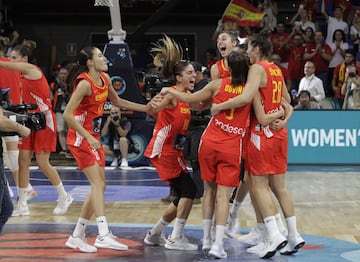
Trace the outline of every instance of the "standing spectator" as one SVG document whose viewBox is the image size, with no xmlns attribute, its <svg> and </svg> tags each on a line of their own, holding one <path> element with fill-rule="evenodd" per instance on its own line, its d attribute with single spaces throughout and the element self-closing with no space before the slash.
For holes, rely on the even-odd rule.
<svg viewBox="0 0 360 262">
<path fill-rule="evenodd" d="M 326 86 L 327 82 L 327 75 L 328 71 L 329 63 L 332 57 L 332 54 L 331 49 L 328 45 L 323 43 L 323 36 L 322 32 L 319 31 L 315 33 L 315 43 L 313 44 L 308 44 L 305 49 L 304 58 L 305 61 L 311 61 L 315 64 L 316 68 L 316 74 L 323 82 L 323 86 L 327 87 Z"/>
<path fill-rule="evenodd" d="M 191 211 L 196 192 L 196 186 L 187 169 L 183 153 L 183 148 L 191 116 L 189 104 L 184 103 L 176 99 L 173 95 L 167 94 L 163 98 L 158 106 L 158 110 L 161 110 L 157 114 L 153 135 L 145 151 L 145 156 L 149 158 L 151 162 L 156 169 L 161 180 L 169 184 L 177 196 L 168 206 L 159 220 L 147 233 L 144 239 L 145 245 L 154 245 L 165 246 L 165 248 L 175 250 L 198 250 L 197 244 L 190 243 L 184 235 L 184 228 L 189 215 Z M 182 60 L 182 50 L 174 40 L 165 35 L 164 37 L 157 42 L 151 50 L 154 55 L 154 60 L 159 62 L 157 65 L 162 68 L 163 75 L 167 78 L 171 77 L 176 79 L 176 83 L 172 88 L 185 93 L 194 89 L 196 75 L 193 67 L 190 62 Z M 163 235 L 163 231 L 167 225 L 175 219 L 175 223 L 171 235 L 165 240 Z"/>
<path fill-rule="evenodd" d="M 295 89 L 297 92 L 299 85 L 300 81 L 304 74 L 303 72 L 304 64 L 303 56 L 305 51 L 305 47 L 303 46 L 303 42 L 302 35 L 298 33 L 293 36 L 293 40 L 288 46 L 288 68 L 291 84 L 291 89 Z M 289 87 L 288 90 L 290 90 Z"/>
<path fill-rule="evenodd" d="M 120 98 L 114 89 L 109 75 L 103 72 L 108 70 L 107 60 L 99 49 L 91 46 L 82 49 L 80 52 L 76 62 L 71 67 L 67 83 L 75 88 L 64 112 L 64 118 L 69 127 L 67 141 L 70 150 L 77 162 L 79 169 L 83 171 L 91 186 L 91 190 L 82 206 L 77 223 L 73 232 L 66 242 L 65 246 L 87 253 L 97 252 L 97 248 L 105 248 L 119 250 L 128 250 L 128 246 L 119 242 L 109 229 L 105 213 L 105 201 L 104 196 L 106 183 L 105 182 L 105 160 L 103 148 L 100 142 L 100 128 L 105 104 L 108 98 L 115 106 L 137 111 L 147 111 L 148 106 L 128 101 Z M 94 214 L 95 214 L 98 231 L 94 246 L 87 243 L 85 236 L 86 227 Z"/>
<path fill-rule="evenodd" d="M 128 160 L 127 160 L 129 145 L 130 142 L 128 138 L 129 133 L 131 130 L 131 122 L 127 118 L 122 116 L 120 107 L 113 106 L 107 119 L 101 131 L 101 137 L 107 137 L 108 143 L 103 145 L 104 146 L 105 156 L 109 156 L 113 157 L 113 161 L 110 166 L 117 167 L 119 166 L 119 162 L 121 161 L 120 167 L 128 167 Z"/>
<path fill-rule="evenodd" d="M 303 43 L 305 47 L 308 45 L 312 44 L 312 46 L 315 42 L 315 32 L 311 27 L 307 27 L 305 30 L 305 31 L 302 35 L 304 41 L 303 42 L 305 43 Z"/>
<path fill-rule="evenodd" d="M 336 99 L 338 109 L 342 108 L 345 93 L 342 92 L 343 83 L 345 82 L 346 76 L 346 71 L 348 66 L 351 65 L 356 65 L 354 56 L 354 52 L 353 49 L 347 49 L 345 52 L 345 57 L 344 62 L 338 65 L 337 66 L 334 70 L 334 72 L 332 82 L 332 87 L 335 99 Z"/>
<path fill-rule="evenodd" d="M 327 22 L 327 33 L 325 43 L 328 44 L 332 42 L 332 40 L 335 30 L 339 29 L 345 31 L 343 32 L 347 35 L 349 33 L 349 29 L 348 25 L 343 19 L 343 11 L 339 6 L 335 6 L 333 13 L 334 13 L 334 17 L 328 15 L 328 14 L 325 9 L 325 0 L 322 0 L 321 11 L 321 12 L 324 16 Z"/>
<path fill-rule="evenodd" d="M 67 148 L 66 140 L 67 128 L 63 117 L 63 113 L 66 107 L 69 96 L 67 92 L 66 80 L 68 75 L 68 69 L 66 64 L 61 65 L 54 82 L 50 83 L 50 87 L 52 92 L 52 107 L 54 112 L 56 116 L 57 130 L 57 135 L 59 144 L 61 148 L 60 154 L 68 158 L 73 158 L 73 157 Z"/>
<path fill-rule="evenodd" d="M 272 54 L 270 61 L 274 62 L 280 69 L 283 75 L 285 82 L 287 90 L 290 91 L 292 89 L 291 84 L 291 82 L 289 72 L 287 68 L 281 65 L 281 59 L 279 55 L 277 54 Z"/>
<path fill-rule="evenodd" d="M 359 45 L 360 43 L 360 10 L 357 10 L 353 17 L 352 24 L 350 28 L 350 38 L 353 43 L 354 52 L 355 60 L 356 62 L 360 61 Z"/>
<path fill-rule="evenodd" d="M 191 119 L 189 128 L 185 143 L 183 152 L 186 160 L 189 161 L 192 168 L 192 177 L 197 189 L 194 201 L 194 204 L 197 204 L 201 202 L 200 198 L 203 197 L 204 191 L 204 183 L 201 177 L 200 167 L 199 163 L 198 154 L 198 150 L 201 137 L 211 117 L 210 111 L 209 109 L 201 110 L 191 109 Z M 202 67 L 200 63 L 196 62 L 192 62 L 196 75 L 195 84 L 193 92 L 197 92 L 206 86 L 211 80 L 204 78 L 202 71 Z"/>
<path fill-rule="evenodd" d="M 285 31 L 285 26 L 283 22 L 278 22 L 276 32 L 272 33 L 271 36 L 271 41 L 273 45 L 273 53 L 280 55 L 281 61 L 280 63 L 287 65 L 288 59 L 288 55 L 286 47 L 287 39 L 289 38 L 289 34 Z"/>
<path fill-rule="evenodd" d="M 12 215 L 13 209 L 13 205 L 7 186 L 7 180 L 5 174 L 4 164 L 2 154 L 3 152 L 2 143 L 0 143 L 0 234 L 2 233 L 3 227 L 8 220 L 8 218 Z M 22 125 L 11 120 L 4 116 L 3 111 L 0 104 L 0 131 L 5 132 L 16 132 L 20 136 L 24 138 L 29 136 L 31 132 L 28 128 Z"/>
<path fill-rule="evenodd" d="M 296 110 L 309 110 L 320 109 L 320 104 L 315 101 L 310 101 L 311 96 L 309 91 L 307 90 L 302 90 L 298 95 L 298 104 L 293 108 Z"/>
<path fill-rule="evenodd" d="M 327 97 L 333 97 L 334 95 L 332 84 L 334 69 L 335 69 L 337 65 L 341 64 L 344 60 L 345 56 L 345 52 L 349 47 L 348 43 L 347 43 L 345 34 L 342 30 L 338 29 L 334 31 L 333 40 L 329 45 L 331 49 L 332 53 L 332 58 L 329 63 L 329 68 L 327 78 L 326 90 L 325 91 Z"/>
<path fill-rule="evenodd" d="M 12 20 L 8 17 L 7 18 L 7 14 L 6 10 L 1 9 L 0 12 L 0 35 L 1 37 L 5 37 L 9 39 L 6 46 L 6 50 L 5 54 L 8 55 L 11 51 L 14 46 L 18 44 L 18 41 L 20 36 L 19 34 L 14 27 Z"/>
<path fill-rule="evenodd" d="M 298 26 L 299 27 L 301 31 L 305 32 L 306 28 L 310 27 L 311 28 L 312 28 L 314 32 L 316 31 L 315 26 L 315 24 L 308 19 L 308 14 L 306 10 L 305 8 L 304 10 L 304 5 L 300 4 L 297 12 L 292 19 L 291 18 L 290 24 L 294 26 Z M 296 21 L 297 17 L 300 17 L 300 21 Z"/>
<path fill-rule="evenodd" d="M 307 14 L 308 20 L 314 23 L 316 23 L 317 1 L 318 0 L 304 0 L 303 3 L 304 8 L 307 12 Z"/>
<path fill-rule="evenodd" d="M 346 69 L 345 78 L 341 91 L 342 95 L 344 95 L 345 96 L 343 105 L 342 109 L 346 109 L 345 110 L 349 109 L 360 110 L 360 78 L 358 72 L 358 71 L 355 65 L 348 65 Z"/>
<path fill-rule="evenodd" d="M 276 28 L 277 22 L 277 18 L 278 10 L 277 1 L 275 0 L 262 0 L 259 2 L 258 9 L 260 10 L 266 13 L 266 14 L 263 19 L 262 24 L 262 28 L 264 28 L 267 30 L 272 31 Z"/>
<path fill-rule="evenodd" d="M 310 95 L 310 101 L 315 101 L 319 102 L 325 98 L 325 94 L 324 90 L 323 83 L 320 78 L 318 78 L 315 74 L 315 67 L 316 67 L 314 63 L 310 61 L 307 61 L 304 66 L 304 72 L 305 76 L 301 79 L 299 86 L 298 93 L 299 95 L 301 91 L 305 90 L 309 91 Z"/>
<path fill-rule="evenodd" d="M 347 0 L 334 0 L 334 6 L 337 6 L 341 8 L 343 15 L 343 20 L 347 23 L 349 23 L 350 14 L 353 6 L 353 1 Z"/>
<path fill-rule="evenodd" d="M 215 64 L 218 60 L 216 52 L 217 51 L 213 48 L 209 48 L 207 49 L 205 55 L 206 53 L 207 68 L 210 70 L 213 64 Z"/>
<path fill-rule="evenodd" d="M 40 169 L 56 189 L 58 193 L 58 200 L 57 205 L 53 212 L 54 215 L 62 215 L 66 213 L 73 200 L 70 194 L 66 192 L 58 173 L 54 167 L 49 163 L 50 152 L 56 151 L 56 123 L 55 116 L 52 110 L 50 99 L 50 89 L 46 79 L 39 67 L 31 63 L 33 59 L 32 53 L 34 48 L 36 47 L 36 43 L 32 41 L 25 41 L 23 44 L 15 46 L 11 53 L 11 62 L 0 61 L 0 67 L 1 67 L 21 72 L 20 85 L 22 89 L 21 98 L 24 103 L 37 105 L 35 112 L 40 112 L 44 114 L 46 119 L 46 128 L 38 131 L 32 130 L 30 136 L 22 140 L 19 146 L 19 197 L 17 205 L 12 216 L 28 216 L 30 212 L 27 204 L 26 189 L 29 183 L 29 170 L 32 156 L 35 152 L 36 161 Z"/>
</svg>

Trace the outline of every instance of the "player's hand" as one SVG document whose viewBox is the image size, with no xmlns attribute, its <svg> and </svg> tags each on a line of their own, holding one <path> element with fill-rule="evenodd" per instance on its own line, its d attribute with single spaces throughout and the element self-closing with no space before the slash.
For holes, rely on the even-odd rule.
<svg viewBox="0 0 360 262">
<path fill-rule="evenodd" d="M 217 104 L 213 103 L 210 109 L 211 113 L 212 116 L 216 116 L 220 111 L 218 108 L 219 106 Z"/>
</svg>

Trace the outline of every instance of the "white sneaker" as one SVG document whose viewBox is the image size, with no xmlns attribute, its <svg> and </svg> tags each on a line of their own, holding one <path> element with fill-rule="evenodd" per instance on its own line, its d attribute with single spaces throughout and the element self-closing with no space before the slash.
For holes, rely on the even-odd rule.
<svg viewBox="0 0 360 262">
<path fill-rule="evenodd" d="M 286 238 L 282 235 L 279 232 L 278 234 L 270 239 L 267 239 L 264 243 L 263 249 L 260 251 L 259 256 L 259 257 L 264 258 L 269 258 L 275 255 L 276 251 L 286 246 L 287 242 L 288 242 Z"/>
<path fill-rule="evenodd" d="M 225 229 L 225 233 L 228 237 L 233 238 L 235 237 L 237 228 L 238 228 L 238 221 L 237 217 L 236 219 L 229 218 L 231 217 L 229 216 Z"/>
<path fill-rule="evenodd" d="M 295 253 L 306 244 L 305 243 L 304 239 L 300 236 L 302 235 L 298 234 L 294 236 L 288 236 L 288 243 L 285 247 L 280 250 L 280 254 L 285 255 L 291 255 Z"/>
<path fill-rule="evenodd" d="M 73 249 L 77 249 L 85 253 L 93 253 L 97 252 L 97 248 L 93 246 L 88 244 L 85 237 L 77 237 L 69 236 L 69 237 L 65 244 L 68 247 Z"/>
<path fill-rule="evenodd" d="M 263 230 L 259 224 L 258 224 L 247 234 L 237 238 L 238 241 L 242 244 L 248 247 L 251 247 L 256 245 L 263 241 L 263 235 L 265 235 L 264 228 Z"/>
<path fill-rule="evenodd" d="M 94 246 L 99 248 L 103 248 L 112 249 L 123 251 L 128 250 L 128 246 L 121 243 L 117 241 L 115 236 L 110 232 L 107 235 L 103 236 L 98 235 L 95 242 Z"/>
<path fill-rule="evenodd" d="M 59 199 L 57 201 L 57 205 L 55 209 L 53 210 L 53 214 L 56 215 L 62 215 L 66 213 L 69 207 L 73 201 L 73 200 L 72 196 L 68 193 L 67 194 L 65 197 L 59 197 Z"/>
<path fill-rule="evenodd" d="M 173 250 L 180 250 L 193 251 L 198 250 L 198 246 L 195 244 L 190 243 L 187 238 L 183 236 L 184 237 L 173 239 L 170 236 L 166 239 L 165 248 Z"/>
<path fill-rule="evenodd" d="M 120 167 L 128 167 L 128 163 L 127 159 L 123 158 L 122 158 Z"/>
<path fill-rule="evenodd" d="M 29 209 L 27 205 L 23 205 L 17 204 L 17 205 L 13 211 L 12 216 L 15 217 L 22 216 L 26 216 L 30 215 Z"/>
<path fill-rule="evenodd" d="M 27 188 L 25 192 L 26 198 L 26 200 L 29 201 L 37 197 L 38 196 L 38 192 L 33 188 L 32 187 L 28 190 Z"/>
<path fill-rule="evenodd" d="M 110 166 L 113 167 L 118 167 L 118 158 L 114 158 Z"/>
<path fill-rule="evenodd" d="M 223 246 L 217 245 L 219 244 L 214 243 L 211 248 L 209 252 L 209 255 L 211 255 L 219 259 L 223 259 L 227 258 L 227 254 L 224 250 Z"/>
<path fill-rule="evenodd" d="M 164 234 L 160 233 L 161 234 L 151 234 L 151 230 L 149 230 L 146 235 L 144 239 L 144 243 L 147 245 L 152 246 L 164 246 L 166 241 Z"/>
<path fill-rule="evenodd" d="M 247 253 L 259 255 L 261 250 L 265 249 L 264 248 L 264 242 L 260 242 L 260 243 L 254 246 L 250 247 L 246 249 Z"/>
<path fill-rule="evenodd" d="M 204 239 L 203 237 L 202 242 L 202 250 L 204 250 L 211 249 L 213 242 L 211 238 L 208 238 Z"/>
</svg>

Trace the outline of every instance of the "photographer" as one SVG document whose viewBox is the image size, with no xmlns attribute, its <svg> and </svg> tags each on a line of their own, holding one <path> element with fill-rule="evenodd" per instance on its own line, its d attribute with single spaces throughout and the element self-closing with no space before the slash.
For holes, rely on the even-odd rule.
<svg viewBox="0 0 360 262">
<path fill-rule="evenodd" d="M 8 189 L 6 181 L 4 166 L 3 157 L 3 152 L 2 143 L 0 143 L 0 201 L 0 234 L 2 231 L 3 227 L 11 215 L 13 211 L 13 205 Z M 24 138 L 30 135 L 31 130 L 22 125 L 11 120 L 4 116 L 2 108 L 0 106 L 0 131 L 5 132 L 17 132 L 19 136 Z"/>
<path fill-rule="evenodd" d="M 355 65 L 348 65 L 345 74 L 345 80 L 342 86 L 341 90 L 341 94 L 345 96 L 343 106 L 342 108 L 346 110 L 347 109 L 352 109 L 359 110 L 360 108 L 360 77 L 359 77 L 357 69 Z"/>
<path fill-rule="evenodd" d="M 127 158 L 129 146 L 129 140 L 127 137 L 131 129 L 131 122 L 126 118 L 121 116 L 121 112 L 120 108 L 113 106 L 107 119 L 101 131 L 101 137 L 108 137 L 108 143 L 103 145 L 106 156 L 112 156 L 114 159 L 110 166 L 118 167 L 120 156 L 121 158 L 121 163 L 120 167 L 128 167 L 128 163 Z"/>
</svg>

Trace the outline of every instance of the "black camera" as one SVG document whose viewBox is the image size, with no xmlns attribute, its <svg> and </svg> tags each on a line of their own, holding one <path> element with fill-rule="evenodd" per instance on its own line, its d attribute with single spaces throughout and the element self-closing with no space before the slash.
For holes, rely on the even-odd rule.
<svg viewBox="0 0 360 262">
<path fill-rule="evenodd" d="M 144 92 L 151 95 L 150 96 L 146 98 L 149 100 L 159 93 L 161 93 L 160 92 L 163 86 L 164 87 L 170 86 L 175 84 L 176 83 L 172 80 L 165 79 L 167 80 L 162 79 L 157 75 L 148 75 L 148 74 L 144 76 Z"/>
<path fill-rule="evenodd" d="M 114 115 L 113 117 L 112 115 L 112 120 L 114 121 L 118 121 L 119 120 L 119 116 L 118 115 Z"/>
<path fill-rule="evenodd" d="M 348 75 L 348 77 L 353 78 L 356 76 L 355 72 L 349 72 Z"/>
<path fill-rule="evenodd" d="M 0 92 L 0 99 L 1 105 L 4 110 L 4 115 L 17 122 L 24 125 L 32 130 L 37 131 L 45 129 L 46 123 L 45 114 L 42 112 L 27 112 L 30 110 L 34 110 L 38 108 L 37 104 L 10 104 L 9 96 L 8 93 L 9 89 L 5 89 Z M 13 132 L 1 132 L 1 136 L 12 136 L 18 134 Z"/>
</svg>

